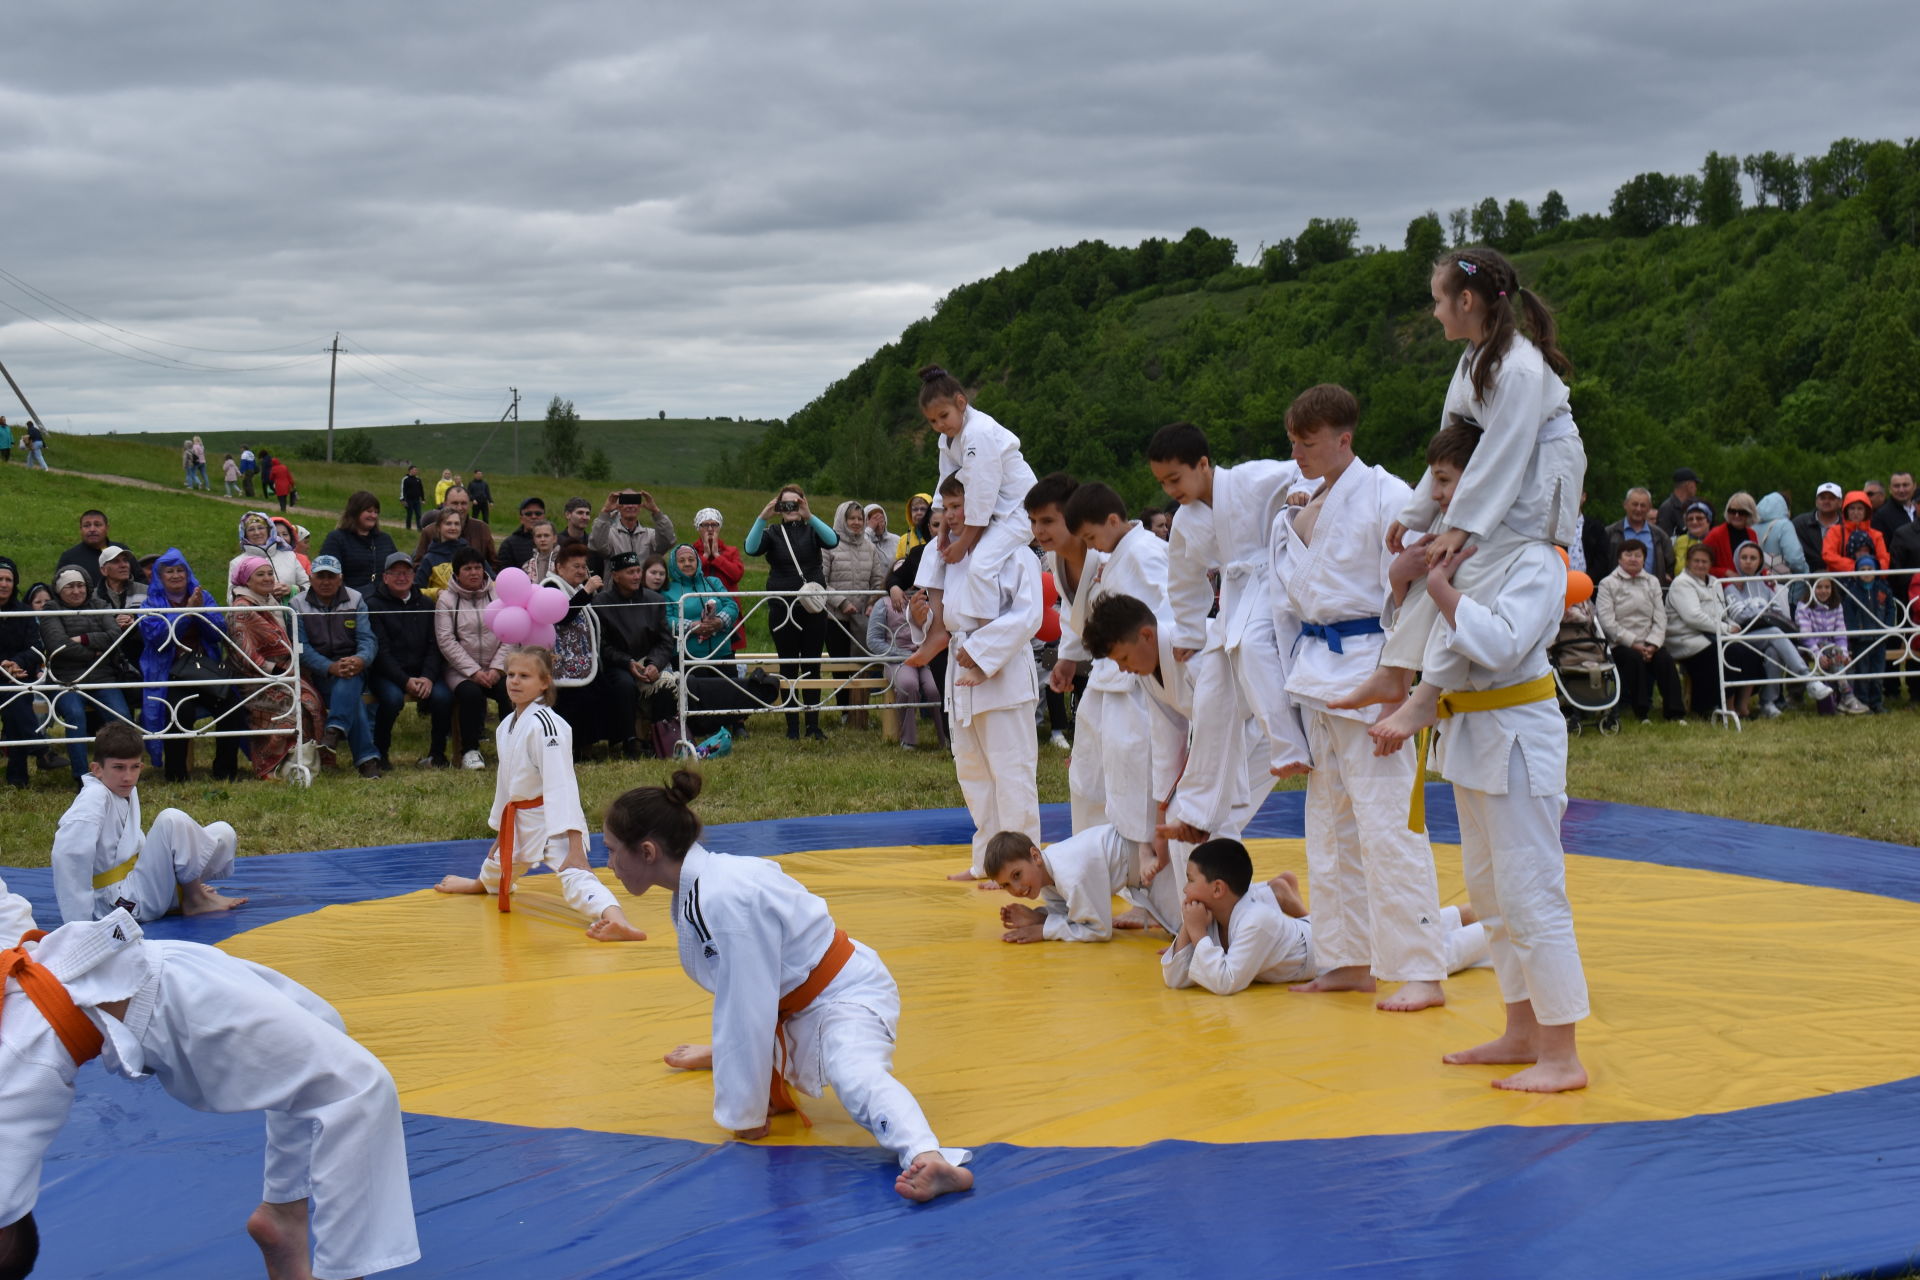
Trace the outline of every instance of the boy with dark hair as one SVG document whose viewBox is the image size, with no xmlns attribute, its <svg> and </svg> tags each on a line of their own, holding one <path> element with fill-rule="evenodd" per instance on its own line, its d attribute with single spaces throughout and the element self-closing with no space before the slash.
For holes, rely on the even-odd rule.
<svg viewBox="0 0 1920 1280">
<path fill-rule="evenodd" d="M 1087 692 L 1095 664 L 1074 630 L 1074 608 L 1084 585 L 1098 569 L 1099 557 L 1069 531 L 1064 519 L 1064 507 L 1079 484 L 1072 476 L 1056 471 L 1038 480 L 1026 495 L 1025 506 L 1035 544 L 1042 550 L 1043 569 L 1052 575 L 1058 600 L 1057 615 L 1060 631 L 1055 660 L 1045 675 L 1047 707 L 1053 728 L 1052 745 L 1065 749 L 1066 697 L 1075 697 L 1073 713 L 1076 740 L 1089 730 Z M 1074 830 L 1105 821 L 1105 797 L 1096 767 L 1097 755 L 1084 760 L 1070 754 L 1068 762 L 1068 787 Z"/>
<path fill-rule="evenodd" d="M 202 826 L 180 810 L 169 808 L 157 815 L 150 831 L 143 835 L 137 786 L 147 745 L 139 729 L 121 720 L 104 725 L 94 740 L 88 777 L 58 824 L 50 859 L 61 916 L 66 922 L 96 920 L 121 907 L 143 921 L 157 920 L 177 908 L 185 916 L 232 909 L 248 900 L 223 896 L 204 883 L 230 873 L 238 840 L 234 828 L 224 821 Z"/>
<path fill-rule="evenodd" d="M 1158 925 L 1172 933 L 1175 922 L 1175 878 L 1170 875 L 1160 877 L 1158 890 L 1144 883 L 1140 869 L 1141 845 L 1122 836 L 1112 825 L 1100 825 L 1043 848 L 1023 832 L 1003 831 L 993 836 L 986 845 L 985 868 L 994 882 L 1017 898 L 1041 900 L 1038 908 L 1009 903 L 1000 910 L 1004 942 L 1023 943 L 1042 941 L 1110 942 L 1115 928 L 1140 928 L 1143 921 L 1113 919 L 1113 899 L 1119 895 L 1138 905 Z"/>
</svg>

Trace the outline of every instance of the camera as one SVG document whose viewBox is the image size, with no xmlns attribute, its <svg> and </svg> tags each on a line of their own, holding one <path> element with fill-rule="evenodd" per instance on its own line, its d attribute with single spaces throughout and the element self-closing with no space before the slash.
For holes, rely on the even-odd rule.
<svg viewBox="0 0 1920 1280">
<path fill-rule="evenodd" d="M 618 496 L 618 502 L 622 505 L 642 505 L 644 496 L 641 492 L 621 492 Z"/>
<path fill-rule="evenodd" d="M 782 513 L 789 513 L 798 511 L 800 507 L 800 503 L 795 500 L 787 500 L 776 503 L 776 511 Z"/>
</svg>

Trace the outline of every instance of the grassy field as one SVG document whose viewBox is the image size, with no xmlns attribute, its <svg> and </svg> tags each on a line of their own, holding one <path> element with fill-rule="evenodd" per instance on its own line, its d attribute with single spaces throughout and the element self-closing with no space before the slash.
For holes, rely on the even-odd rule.
<svg viewBox="0 0 1920 1280">
<path fill-rule="evenodd" d="M 648 485 L 697 486 L 706 483 L 711 468 L 728 450 L 735 454 L 764 435 L 768 423 L 717 419 L 582 420 L 579 424 L 583 455 L 599 447 L 611 460 L 615 477 Z M 350 436 L 369 436 L 380 460 L 390 464 L 418 463 L 424 475 L 436 478 L 443 467 L 465 476 L 478 466 L 490 474 L 533 473 L 541 468 L 543 408 L 523 405 L 523 411 L 536 416 L 520 424 L 517 465 L 513 423 L 483 422 L 341 428 L 335 431 L 336 457 Z M 209 456 L 209 473 L 217 481 L 220 456 L 230 451 L 237 458 L 247 444 L 263 445 L 292 459 L 301 443 L 325 438 L 324 430 L 253 432 L 217 432 L 202 434 Z M 177 474 L 182 437 L 159 433 L 125 433 L 108 439 L 165 449 Z"/>
</svg>

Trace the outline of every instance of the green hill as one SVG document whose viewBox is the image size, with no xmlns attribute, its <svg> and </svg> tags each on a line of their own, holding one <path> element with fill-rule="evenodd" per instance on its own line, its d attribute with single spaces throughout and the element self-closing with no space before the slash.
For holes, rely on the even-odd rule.
<svg viewBox="0 0 1920 1280">
<path fill-rule="evenodd" d="M 1036 254 L 1021 265 L 965 286 L 737 458 L 729 482 L 768 486 L 789 475 L 840 491 L 898 494 L 923 485 L 933 472 L 931 446 L 916 408 L 916 368 L 937 361 L 977 388 L 977 403 L 1017 432 L 1037 473 L 1064 468 L 1143 500 L 1154 492 L 1140 455 L 1155 427 L 1182 418 L 1206 427 L 1223 458 L 1286 455 L 1282 416 L 1293 395 L 1315 382 L 1342 382 L 1362 399 L 1361 453 L 1411 476 L 1438 419 L 1445 386 L 1459 353 L 1429 316 L 1429 267 L 1448 243 L 1489 242 L 1514 255 L 1524 279 L 1558 310 L 1597 511 L 1611 511 L 1628 484 L 1658 484 L 1678 464 L 1700 469 L 1712 494 L 1789 487 L 1804 509 L 1821 479 L 1854 485 L 1920 458 L 1920 144 L 1843 140 L 1804 162 L 1768 153 L 1744 161 L 1762 203 L 1743 209 L 1740 159 L 1710 154 L 1698 175 L 1640 174 L 1620 186 L 1607 213 L 1572 216 L 1556 192 L 1534 207 L 1515 199 L 1413 219 L 1400 250 L 1355 246 L 1353 221 L 1315 219 L 1295 237 L 1263 249 L 1258 266 L 1235 265 L 1236 246 L 1197 227 L 1178 241 L 1151 239 L 1131 249 L 1090 242 Z"/>
<path fill-rule="evenodd" d="M 701 485 L 722 460 L 755 444 L 770 424 L 720 418 L 692 419 L 583 420 L 579 424 L 582 450 L 587 454 L 598 448 L 608 457 L 613 482 L 652 485 Z M 417 462 L 425 475 L 437 476 L 443 467 L 465 477 L 477 466 L 491 473 L 535 474 L 542 470 L 542 421 L 537 417 L 519 424 L 517 461 L 514 424 L 485 422 L 408 425 L 336 429 L 334 443 L 336 460 L 370 463 Z M 260 443 L 292 459 L 324 456 L 324 430 L 202 433 L 210 458 L 210 473 L 217 478 L 220 455 Z M 170 447 L 177 454 L 182 438 L 169 433 L 126 433 L 115 439 Z"/>
</svg>

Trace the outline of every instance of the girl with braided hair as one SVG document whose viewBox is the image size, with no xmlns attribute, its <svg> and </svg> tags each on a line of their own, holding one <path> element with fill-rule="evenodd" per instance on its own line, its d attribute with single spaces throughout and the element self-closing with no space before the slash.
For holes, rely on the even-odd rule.
<svg viewBox="0 0 1920 1280">
<path fill-rule="evenodd" d="M 1456 589 L 1487 604 L 1518 553 L 1540 542 L 1565 547 L 1578 535 L 1578 501 L 1587 464 L 1563 379 L 1572 367 L 1557 345 L 1557 325 L 1543 300 L 1520 283 L 1512 263 L 1492 248 L 1478 246 L 1446 252 L 1435 264 L 1430 283 L 1435 315 L 1448 339 L 1467 343 L 1446 393 L 1441 422 L 1464 420 L 1480 428 L 1481 437 L 1446 509 L 1434 502 L 1432 470 L 1427 472 L 1387 536 L 1390 550 L 1402 552 L 1408 530 L 1429 529 L 1421 543 L 1429 568 L 1457 557 Z M 1374 674 L 1337 708 L 1401 702 L 1370 730 L 1380 753 L 1390 753 L 1420 730 L 1435 724 L 1440 693 L 1461 687 L 1468 658 L 1449 649 L 1453 628 L 1437 626 L 1435 608 L 1417 583 L 1401 607 Z M 1421 672 L 1421 684 L 1408 691 L 1414 671 Z"/>
</svg>

